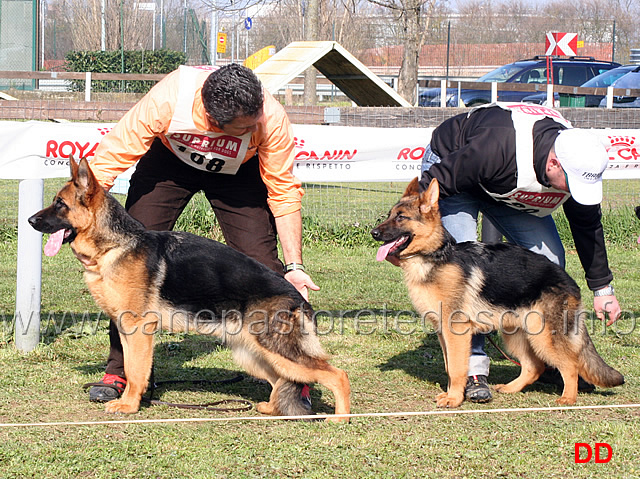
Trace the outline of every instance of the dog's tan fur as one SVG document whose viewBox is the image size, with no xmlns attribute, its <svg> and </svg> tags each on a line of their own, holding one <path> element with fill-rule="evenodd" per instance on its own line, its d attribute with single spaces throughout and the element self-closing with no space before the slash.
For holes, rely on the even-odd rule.
<svg viewBox="0 0 640 479">
<path fill-rule="evenodd" d="M 408 238 L 393 256 L 402 269 L 410 297 L 417 311 L 431 321 L 438 334 L 449 379 L 447 391 L 437 395 L 436 400 L 438 407 L 457 407 L 464 401 L 472 334 L 500 331 L 507 347 L 521 362 L 522 368 L 519 377 L 507 384 L 497 385 L 496 390 L 505 393 L 514 393 L 535 382 L 544 371 L 546 363 L 559 368 L 565 385 L 559 404 L 575 404 L 577 397 L 578 374 L 598 386 L 609 387 L 624 383 L 618 372 L 606 365 L 597 353 L 582 321 L 583 312 L 578 287 L 564 271 L 544 258 L 512 245 L 497 247 L 473 243 L 457 245 L 442 226 L 438 205 L 439 187 L 435 179 L 422 194 L 416 178 L 408 187 L 403 197 L 392 209 L 387 220 L 372 231 L 374 238 L 390 243 L 399 238 Z M 534 300 L 520 300 L 514 309 L 491 303 L 486 297 L 485 288 L 491 282 L 506 281 L 479 260 L 485 251 L 497 258 L 510 254 L 519 260 L 521 256 L 536 267 L 547 268 L 554 273 Z M 512 295 L 516 302 L 523 293 L 505 284 L 502 289 L 505 296 Z M 525 277 L 531 272 L 519 271 Z M 513 267 L 505 260 L 505 267 Z"/>
<path fill-rule="evenodd" d="M 330 365 L 317 337 L 310 307 L 286 281 L 255 262 L 246 263 L 257 271 L 255 275 L 280 293 L 274 296 L 264 296 L 248 302 L 243 310 L 225 317 L 225 325 L 213 320 L 198 324 L 192 315 L 180 312 L 179 306 L 161 297 L 161 288 L 172 265 L 173 256 L 158 252 L 157 267 L 152 273 L 145 238 L 162 238 L 187 250 L 197 242 L 197 248 L 213 248 L 201 261 L 211 261 L 211 281 L 218 281 L 216 265 L 231 268 L 238 257 L 227 260 L 225 256 L 240 255 L 228 247 L 183 233 L 161 232 L 146 233 L 139 225 L 130 227 L 132 221 L 117 202 L 100 187 L 84 158 L 78 166 L 71 158 L 72 179 L 58 192 L 53 205 L 35 214 L 30 221 L 36 229 L 51 233 L 60 226 L 46 226 L 47 222 L 61 221 L 75 229 L 76 234 L 71 243 L 72 250 L 84 267 L 84 278 L 95 301 L 118 325 L 123 348 L 127 384 L 122 397 L 106 404 L 106 412 L 135 413 L 139 409 L 141 398 L 146 389 L 152 367 L 154 332 L 161 329 L 199 332 L 219 337 L 233 350 L 234 359 L 252 375 L 268 381 L 273 388 L 269 401 L 257 404 L 258 412 L 275 415 L 294 415 L 301 409 L 294 404 L 301 399 L 293 396 L 291 384 L 321 383 L 335 394 L 335 414 L 350 414 L 350 385 L 345 372 Z M 229 292 L 236 296 L 242 293 L 242 283 Z M 189 278 L 194 283 L 201 281 L 206 284 L 208 278 Z M 226 273 L 223 286 L 230 282 Z M 213 311 L 213 303 L 221 298 L 211 298 Z"/>
</svg>

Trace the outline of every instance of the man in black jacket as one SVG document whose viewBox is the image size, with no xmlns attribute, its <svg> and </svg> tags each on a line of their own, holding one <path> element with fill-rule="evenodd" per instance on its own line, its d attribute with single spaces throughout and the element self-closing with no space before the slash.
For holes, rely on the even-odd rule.
<svg viewBox="0 0 640 479">
<path fill-rule="evenodd" d="M 603 321 L 608 314 L 608 326 L 620 315 L 620 307 L 610 284 L 613 278 L 608 263 L 601 220 L 602 176 L 608 161 L 608 154 L 596 136 L 585 130 L 572 129 L 570 124 L 555 110 L 535 105 L 498 103 L 481 107 L 448 119 L 435 129 L 423 159 L 421 185 L 424 190 L 435 177 L 440 183 L 440 208 L 444 225 L 458 242 L 476 240 L 478 212 L 482 212 L 510 242 L 544 255 L 561 266 L 565 265 L 564 250 L 551 214 L 557 208 L 562 205 L 572 233 L 588 286 L 594 293 L 594 306 L 597 316 Z M 484 351 L 484 335 L 473 336 L 468 380 L 465 397 L 472 402 L 489 402 L 492 398 L 487 382 L 489 359 Z"/>
</svg>

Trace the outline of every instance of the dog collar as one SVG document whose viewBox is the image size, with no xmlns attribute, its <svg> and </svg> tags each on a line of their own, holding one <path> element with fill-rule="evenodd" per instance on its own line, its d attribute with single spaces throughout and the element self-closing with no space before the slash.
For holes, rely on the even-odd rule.
<svg viewBox="0 0 640 479">
<path fill-rule="evenodd" d="M 403 260 L 412 258 L 418 256 L 425 256 L 420 253 L 416 253 L 406 256 L 397 256 L 398 259 Z"/>
</svg>

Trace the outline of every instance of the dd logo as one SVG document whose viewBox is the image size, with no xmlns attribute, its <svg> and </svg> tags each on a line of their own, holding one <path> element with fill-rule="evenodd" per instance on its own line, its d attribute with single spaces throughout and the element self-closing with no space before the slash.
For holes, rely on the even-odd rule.
<svg viewBox="0 0 640 479">
<path fill-rule="evenodd" d="M 593 456 L 593 449 L 595 450 L 595 463 L 608 463 L 612 458 L 613 453 L 612 448 L 608 443 L 596 443 L 594 449 L 588 443 L 575 443 L 575 451 L 574 460 L 576 464 L 582 464 L 590 462 Z M 586 457 L 581 457 L 581 450 L 586 450 Z M 606 455 L 604 458 L 601 453 L 602 449 L 606 449 Z"/>
</svg>

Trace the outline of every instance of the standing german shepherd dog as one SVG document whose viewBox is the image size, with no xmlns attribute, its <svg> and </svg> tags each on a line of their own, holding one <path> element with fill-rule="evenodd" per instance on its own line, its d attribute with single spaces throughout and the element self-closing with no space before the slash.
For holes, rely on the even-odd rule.
<svg viewBox="0 0 640 479">
<path fill-rule="evenodd" d="M 568 405 L 576 403 L 579 375 L 596 386 L 611 387 L 623 384 L 623 376 L 604 362 L 597 352 L 583 324 L 580 291 L 574 280 L 560 267 L 543 256 L 514 245 L 471 242 L 457 243 L 442 225 L 438 204 L 439 184 L 434 178 L 427 190 L 420 193 L 417 177 L 408 187 L 400 201 L 392 208 L 388 218 L 371 232 L 375 239 L 384 242 L 378 253 L 378 260 L 388 259 L 402 267 L 412 303 L 423 318 L 429 318 L 437 331 L 449 380 L 447 391 L 438 395 L 436 399 L 438 407 L 457 407 L 463 402 L 471 345 L 471 334 L 500 330 L 507 347 L 521 361 L 521 372 L 518 378 L 505 385 L 495 386 L 499 392 L 514 393 L 535 382 L 545 369 L 545 362 L 558 368 L 564 381 L 564 390 L 557 403 Z"/>
<path fill-rule="evenodd" d="M 127 385 L 122 397 L 106 404 L 107 412 L 136 413 L 147 386 L 152 366 L 154 332 L 163 329 L 175 331 L 193 331 L 221 338 L 233 351 L 234 359 L 252 375 L 268 381 L 272 387 L 270 401 L 257 404 L 258 412 L 274 415 L 301 415 L 313 413 L 302 405 L 300 394 L 304 383 L 321 383 L 335 395 L 335 414 L 348 414 L 350 410 L 350 385 L 345 372 L 330 365 L 316 335 L 312 308 L 288 281 L 253 259 L 221 243 L 183 232 L 164 232 L 148 231 L 128 214 L 116 199 L 104 191 L 90 170 L 87 160 L 83 158 L 79 164 L 70 159 L 72 177 L 54 198 L 53 204 L 32 216 L 28 221 L 38 231 L 61 236 L 58 244 L 48 254 L 55 254 L 62 243 L 69 243 L 75 255 L 84 266 L 84 278 L 95 301 L 118 326 L 123 347 Z"/>
</svg>

